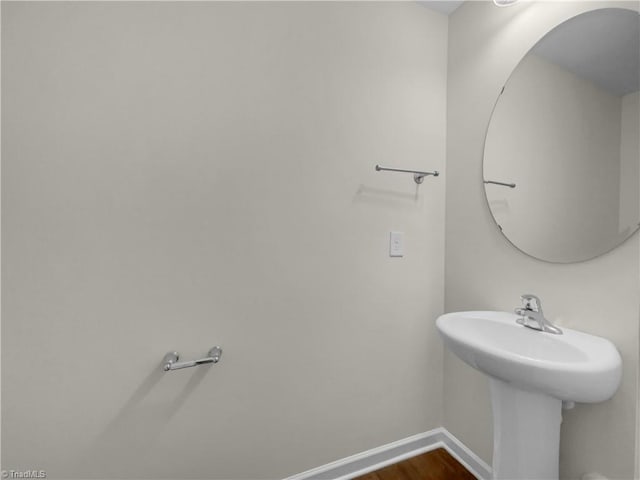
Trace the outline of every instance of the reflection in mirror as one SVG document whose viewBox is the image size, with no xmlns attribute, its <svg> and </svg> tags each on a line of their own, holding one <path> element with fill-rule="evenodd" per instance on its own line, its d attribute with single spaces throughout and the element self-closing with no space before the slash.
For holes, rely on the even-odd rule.
<svg viewBox="0 0 640 480">
<path fill-rule="evenodd" d="M 601 9 L 579 15 L 553 29 L 535 45 L 514 70 L 497 102 L 489 124 L 485 145 L 483 172 L 486 197 L 494 219 L 504 234 L 513 245 L 533 257 L 552 262 L 569 263 L 593 258 L 616 247 L 638 230 L 640 222 L 640 132 L 639 94 L 640 64 L 640 15 L 636 11 L 621 9 Z"/>
</svg>

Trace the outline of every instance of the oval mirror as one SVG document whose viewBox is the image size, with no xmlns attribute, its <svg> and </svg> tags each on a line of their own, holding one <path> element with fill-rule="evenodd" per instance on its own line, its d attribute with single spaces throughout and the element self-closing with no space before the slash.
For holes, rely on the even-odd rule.
<svg viewBox="0 0 640 480">
<path fill-rule="evenodd" d="M 640 59 L 640 15 L 634 10 L 608 8 L 588 12 L 572 18 L 550 31 L 527 54 L 514 70 L 497 101 L 489 125 L 485 142 L 483 176 L 487 202 L 498 227 L 511 243 L 526 254 L 548 262 L 567 263 L 591 259 L 618 246 L 638 230 L 640 221 L 640 128 L 639 97 Z"/>
</svg>

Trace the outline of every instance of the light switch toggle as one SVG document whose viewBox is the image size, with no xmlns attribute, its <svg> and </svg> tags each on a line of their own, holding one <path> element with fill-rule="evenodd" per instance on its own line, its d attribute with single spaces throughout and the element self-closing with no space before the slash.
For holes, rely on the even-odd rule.
<svg viewBox="0 0 640 480">
<path fill-rule="evenodd" d="M 389 255 L 391 257 L 404 257 L 404 232 L 394 232 L 390 232 Z"/>
</svg>

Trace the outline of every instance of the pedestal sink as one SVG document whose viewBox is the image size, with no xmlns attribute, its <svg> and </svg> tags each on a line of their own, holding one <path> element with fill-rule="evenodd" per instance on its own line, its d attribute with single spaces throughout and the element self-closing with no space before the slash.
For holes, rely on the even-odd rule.
<svg viewBox="0 0 640 480">
<path fill-rule="evenodd" d="M 507 480 L 558 479 L 559 444 L 562 402 L 600 402 L 611 398 L 620 384 L 622 369 L 621 358 L 615 346 L 606 339 L 565 328 L 560 335 L 534 330 L 515 323 L 519 316 L 508 312 L 472 311 L 444 314 L 437 319 L 437 326 L 446 346 L 463 361 L 489 376 L 491 392 L 494 426 L 494 445 L 493 472 L 494 478 Z"/>
</svg>

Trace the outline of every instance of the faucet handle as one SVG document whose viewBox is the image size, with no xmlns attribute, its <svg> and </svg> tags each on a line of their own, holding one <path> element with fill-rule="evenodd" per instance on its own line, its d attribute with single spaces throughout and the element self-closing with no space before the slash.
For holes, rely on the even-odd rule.
<svg viewBox="0 0 640 480">
<path fill-rule="evenodd" d="M 521 300 L 525 309 L 539 311 L 537 312 L 542 312 L 541 301 L 538 296 L 531 294 L 521 294 Z"/>
</svg>

